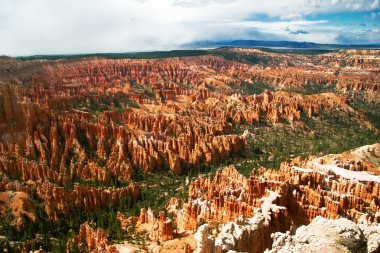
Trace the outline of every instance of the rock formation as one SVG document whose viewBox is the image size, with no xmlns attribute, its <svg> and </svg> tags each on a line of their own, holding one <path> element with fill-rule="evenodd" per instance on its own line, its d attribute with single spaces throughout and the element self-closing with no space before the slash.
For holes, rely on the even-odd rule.
<svg viewBox="0 0 380 253">
<path fill-rule="evenodd" d="M 160 212 L 160 213 L 157 219 L 154 219 L 152 228 L 150 232 L 150 236 L 151 240 L 156 241 L 162 241 L 172 240 L 174 237 L 174 231 L 172 221 L 166 217 L 164 212 Z"/>
<path fill-rule="evenodd" d="M 91 212 L 101 208 L 104 208 L 111 204 L 118 205 L 121 200 L 129 197 L 135 201 L 140 197 L 140 189 L 135 183 L 131 183 L 128 187 L 114 188 L 101 188 L 88 186 L 74 185 L 73 191 L 66 191 L 63 187 L 59 187 L 49 182 L 45 182 L 37 188 L 37 195 L 44 201 L 46 214 L 51 219 L 56 221 L 61 217 L 66 215 L 78 208 L 87 212 Z"/>
<path fill-rule="evenodd" d="M 340 218 L 335 220 L 331 220 L 317 216 L 309 225 L 299 227 L 294 235 L 290 235 L 290 233 L 282 233 L 278 232 L 273 235 L 274 241 L 271 250 L 264 251 L 268 253 L 295 252 L 366 252 L 370 253 L 379 252 L 380 248 L 380 227 L 378 223 L 375 225 L 359 225 L 345 218 Z"/>
<path fill-rule="evenodd" d="M 296 227 L 303 224 L 307 224 L 317 217 L 335 219 L 344 216 L 357 223 L 365 213 L 367 221 L 378 223 L 380 215 L 379 191 L 380 185 L 380 176 L 378 155 L 380 144 L 374 144 L 341 154 L 314 158 L 304 161 L 296 159 L 289 163 L 283 163 L 279 171 L 264 170 L 247 178 L 240 174 L 233 166 L 227 167 L 217 172 L 214 178 L 201 177 L 191 183 L 189 189 L 189 202 L 176 210 L 172 205 L 170 209 L 175 215 L 178 228 L 186 230 L 198 230 L 194 237 L 198 241 L 197 252 L 224 252 L 228 250 L 255 252 L 263 252 L 266 248 L 270 248 L 272 241 L 270 235 L 278 231 L 291 231 Z M 216 235 L 212 235 L 209 225 L 215 222 L 225 224 L 220 228 L 215 226 Z M 361 243 L 373 243 L 362 238 Z M 365 170 L 371 168 L 373 175 Z M 209 224 L 200 225 L 205 222 Z"/>
<path fill-rule="evenodd" d="M 293 88 L 309 84 L 318 84 L 322 86 L 337 84 L 338 89 L 378 91 L 378 80 L 353 69 L 340 68 L 338 77 L 333 71 L 326 71 L 321 67 L 312 66 L 324 61 L 331 67 L 337 62 L 341 61 L 368 69 L 371 73 L 376 71 L 376 64 L 379 60 L 378 51 L 354 51 L 334 53 L 318 56 L 316 60 L 304 55 L 286 55 L 267 53 L 252 49 L 230 49 L 231 53 L 254 56 L 272 61 L 291 62 L 274 69 L 264 69 L 214 56 L 153 60 L 126 60 L 86 59 L 39 62 L 6 61 L 5 67 L 9 67 L 13 72 L 4 71 L 0 76 L 0 122 L 5 122 L 0 125 L 0 172 L 17 176 L 24 180 L 49 180 L 62 186 L 76 178 L 88 181 L 97 181 L 109 184 L 112 177 L 128 181 L 133 178 L 133 166 L 145 171 L 169 170 L 177 174 L 186 172 L 190 167 L 202 164 L 218 164 L 228 157 L 243 153 L 245 140 L 240 136 L 230 134 L 235 126 L 246 124 L 259 124 L 264 118 L 274 123 L 302 121 L 302 117 L 316 116 L 325 111 L 333 111 L 338 107 L 347 112 L 353 110 L 346 104 L 345 97 L 330 93 L 311 95 L 304 95 L 269 91 L 251 96 L 233 93 L 232 85 L 239 86 L 242 81 L 264 82 L 276 87 L 284 86 Z"/>
<path fill-rule="evenodd" d="M 128 227 L 134 225 L 138 226 L 142 224 L 147 224 L 150 240 L 157 242 L 163 242 L 174 239 L 175 234 L 172 220 L 166 217 L 164 212 L 159 213 L 158 217 L 156 217 L 150 207 L 147 211 L 144 207 L 140 212 L 140 216 L 138 217 L 133 216 L 127 217 L 121 213 L 117 213 L 117 217 L 121 224 L 122 228 L 128 231 Z"/>
<path fill-rule="evenodd" d="M 57 221 L 77 210 L 92 212 L 112 204 L 116 206 L 127 198 L 134 202 L 140 199 L 140 187 L 135 181 L 142 174 L 169 172 L 182 176 L 195 168 L 218 165 L 232 158 L 237 159 L 249 153 L 248 141 L 254 140 L 249 133 L 237 134 L 242 127 L 280 126 L 287 123 L 292 127 L 330 115 L 348 117 L 362 126 L 377 131 L 376 124 L 365 121 L 366 115 L 349 101 L 357 99 L 379 101 L 380 84 L 378 79 L 380 58 L 378 50 L 344 50 L 317 55 L 268 53 L 257 49 L 224 48 L 211 50 L 209 55 L 158 59 L 111 59 L 99 58 L 48 60 L 22 60 L 0 57 L 0 182 L 1 214 L 9 207 L 18 222 L 23 214 L 38 223 L 30 196 L 43 206 L 49 220 Z M 368 222 L 378 222 L 380 209 L 379 145 L 372 145 L 339 155 L 292 160 L 283 163 L 280 170 L 259 170 L 244 178 L 233 165 L 218 171 L 214 178 L 202 176 L 190 183 L 188 202 L 172 199 L 167 209 L 175 219 L 169 219 L 163 212 L 156 217 L 153 210 L 142 209 L 139 217 L 127 217 L 121 212 L 116 216 L 125 230 L 134 223 L 147 227 L 150 240 L 163 245 L 178 239 L 186 252 L 194 248 L 196 243 L 176 237 L 178 231 L 192 234 L 196 231 L 199 252 L 217 252 L 230 250 L 262 252 L 273 244 L 272 232 L 294 232 L 299 225 L 307 225 L 317 217 L 336 219 L 343 217 L 356 222 L 365 214 Z M 93 251 L 112 252 L 104 233 L 85 222 L 74 242 L 78 246 L 82 240 Z M 365 235 L 364 243 L 376 245 L 371 232 L 358 227 Z M 296 236 L 290 234 L 282 237 L 298 240 Z M 276 236 L 274 242 L 280 244 Z"/>
<path fill-rule="evenodd" d="M 92 227 L 92 225 L 88 223 L 83 223 L 80 227 L 78 235 L 73 238 L 71 242 L 67 245 L 68 249 L 66 250 L 70 251 L 70 247 L 71 243 L 80 249 L 95 253 L 97 252 L 108 253 L 118 253 L 117 247 L 109 245 L 108 237 L 105 231 L 99 228 L 96 229 Z"/>
</svg>

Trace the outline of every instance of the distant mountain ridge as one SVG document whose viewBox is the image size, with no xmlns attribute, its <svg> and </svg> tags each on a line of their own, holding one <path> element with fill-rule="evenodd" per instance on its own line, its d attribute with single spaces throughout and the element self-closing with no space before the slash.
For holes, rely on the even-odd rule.
<svg viewBox="0 0 380 253">
<path fill-rule="evenodd" d="M 380 48 L 380 43 L 374 44 L 353 45 L 333 44 L 322 44 L 310 42 L 283 41 L 275 41 L 253 40 L 234 40 L 216 41 L 212 41 L 207 40 L 203 41 L 198 41 L 182 45 L 183 48 L 191 49 L 202 48 L 213 48 L 229 46 L 234 47 L 273 47 L 288 48 L 311 49 L 338 49 L 361 48 L 366 48 L 370 49 L 375 48 Z"/>
</svg>

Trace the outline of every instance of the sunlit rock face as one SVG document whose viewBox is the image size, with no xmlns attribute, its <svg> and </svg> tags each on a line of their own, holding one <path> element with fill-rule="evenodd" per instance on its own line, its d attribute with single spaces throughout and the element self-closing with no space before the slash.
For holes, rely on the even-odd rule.
<svg viewBox="0 0 380 253">
<path fill-rule="evenodd" d="M 357 224 L 345 218 L 340 218 L 335 220 L 331 220 L 317 216 L 309 225 L 299 227 L 293 236 L 288 233 L 275 233 L 271 236 L 274 240 L 271 250 L 264 251 L 268 253 L 281 252 L 378 252 L 380 249 L 380 243 L 379 224 Z"/>
<path fill-rule="evenodd" d="M 21 61 L 13 59 L 0 59 L 0 183 L 1 213 L 10 208 L 18 227 L 22 228 L 24 215 L 34 222 L 39 222 L 31 196 L 42 203 L 48 219 L 55 222 L 78 210 L 93 212 L 111 205 L 117 206 L 128 197 L 133 203 L 140 200 L 142 186 L 135 182 L 141 172 L 183 175 L 203 166 L 216 166 L 228 160 L 243 157 L 249 153 L 248 142 L 255 139 L 248 131 L 243 134 L 237 130 L 242 126 L 268 127 L 286 125 L 293 127 L 301 126 L 308 120 L 318 120 L 323 115 L 347 115 L 361 126 L 376 130 L 376 126 L 365 120 L 364 113 L 351 107 L 349 100 L 356 98 L 358 90 L 365 94 L 364 99 L 378 101 L 380 86 L 378 78 L 380 62 L 379 50 L 345 50 L 318 55 L 306 55 L 269 53 L 254 49 L 215 49 L 205 56 L 145 60 L 89 58 L 85 59 Z M 215 177 L 201 176 L 189 183 L 188 201 L 172 199 L 163 214 L 145 207 L 138 217 L 127 217 L 119 212 L 117 217 L 125 231 L 133 222 L 146 229 L 150 241 L 157 243 L 149 249 L 153 251 L 176 251 L 175 244 L 186 252 L 225 252 L 229 250 L 253 252 L 262 252 L 267 249 L 281 252 L 284 248 L 305 249 L 296 231 L 299 226 L 310 224 L 308 228 L 298 231 L 308 233 L 321 226 L 329 227 L 332 237 L 326 237 L 326 248 L 336 244 L 328 241 L 342 236 L 336 230 L 342 217 L 353 222 L 352 234 L 354 239 L 346 249 L 355 250 L 366 244 L 369 252 L 375 252 L 378 245 L 373 232 L 379 219 L 379 158 L 379 143 L 338 155 L 318 156 L 284 162 L 279 170 L 264 169 L 255 171 L 248 177 L 241 175 L 238 167 L 229 166 L 217 171 Z M 114 252 L 105 232 L 85 222 L 80 228 L 75 244 L 85 243 L 93 252 Z M 250 88 L 261 83 L 266 84 L 265 89 L 246 92 L 244 82 Z M 258 61 L 254 63 L 248 61 L 253 57 Z M 367 221 L 357 226 L 360 219 Z M 223 58 L 224 53 L 232 57 Z"/>
<path fill-rule="evenodd" d="M 184 250 L 198 252 L 225 252 L 229 251 L 248 252 L 301 252 L 308 251 L 315 252 L 319 250 L 335 252 L 378 252 L 380 248 L 379 225 L 380 214 L 379 195 L 380 177 L 379 162 L 380 144 L 373 144 L 337 155 L 314 157 L 304 160 L 297 158 L 290 162 L 283 163 L 279 171 L 271 170 L 256 171 L 249 177 L 242 176 L 233 165 L 217 171 L 213 178 L 203 176 L 190 183 L 189 192 L 189 199 L 187 203 L 172 198 L 166 209 L 174 215 L 174 222 L 161 213 L 156 218 L 152 210 L 142 209 L 139 217 L 126 217 L 117 215 L 125 229 L 134 221 L 139 225 L 148 224 L 151 239 L 155 241 L 169 242 L 177 237 L 176 232 L 188 231 L 192 233 L 196 242 L 194 249 L 185 243 Z M 175 233 L 173 226 L 177 228 Z"/>
<path fill-rule="evenodd" d="M 338 155 L 330 155 L 323 157 L 313 157 L 308 160 L 296 159 L 289 163 L 283 163 L 279 171 L 264 170 L 249 177 L 242 176 L 233 166 L 227 167 L 217 172 L 213 179 L 202 177 L 191 183 L 189 191 L 189 201 L 178 213 L 178 224 L 182 225 L 184 229 L 198 229 L 194 238 L 198 241 L 197 252 L 225 252 L 229 250 L 252 252 L 261 252 L 272 247 L 272 241 L 275 237 L 273 252 L 285 252 L 289 249 L 294 252 L 318 245 L 318 236 L 315 236 L 315 245 L 309 245 L 305 242 L 299 242 L 305 233 L 311 236 L 318 228 L 320 233 L 324 233 L 324 227 L 332 233 L 324 237 L 326 249 L 339 246 L 339 240 L 354 237 L 346 248 L 342 247 L 343 251 L 368 247 L 378 250 L 378 240 L 373 240 L 374 236 L 363 236 L 364 231 L 376 231 L 380 216 L 379 194 L 380 180 L 379 160 L 380 144 L 366 146 Z M 225 224 L 219 229 L 206 224 L 199 226 L 200 221 L 209 223 L 218 222 Z M 299 225 L 311 223 L 309 226 L 296 229 Z M 285 231 L 296 231 L 295 237 Z M 339 227 L 347 221 L 345 229 Z M 346 229 L 352 236 L 341 230 Z M 364 224 L 358 226 L 356 222 Z"/>
<path fill-rule="evenodd" d="M 109 245 L 108 236 L 106 232 L 102 229 L 98 228 L 97 229 L 93 228 L 93 224 L 83 223 L 80 227 L 78 235 L 73 238 L 71 243 L 81 250 L 86 250 L 89 252 L 118 253 L 119 251 L 116 246 Z M 70 251 L 70 244 L 68 244 L 67 251 Z"/>
<path fill-rule="evenodd" d="M 2 155 L 0 169 L 6 173 L 16 173 L 24 180 L 50 180 L 62 185 L 76 177 L 86 180 L 109 182 L 111 178 L 104 169 L 104 164 L 120 180 L 132 180 L 134 166 L 144 171 L 169 170 L 176 174 L 185 173 L 192 166 L 203 164 L 218 164 L 227 158 L 244 152 L 245 139 L 237 135 L 231 135 L 234 127 L 244 124 L 258 124 L 265 119 L 273 123 L 302 121 L 302 116 L 313 117 L 327 111 L 333 112 L 337 108 L 348 112 L 353 110 L 346 103 L 346 97 L 332 93 L 306 95 L 267 91 L 256 95 L 241 95 L 239 86 L 242 81 L 262 82 L 270 84 L 274 89 L 296 88 L 311 84 L 322 87 L 332 85 L 345 90 L 365 90 L 375 92 L 379 91 L 379 84 L 374 74 L 378 72 L 379 60 L 378 51 L 362 50 L 343 51 L 315 56 L 266 53 L 255 49 L 229 49 L 232 54 L 257 57 L 264 62 L 256 65 L 225 60 L 221 57 L 208 55 L 196 57 L 143 60 L 111 60 L 98 58 L 52 61 L 3 61 L 0 77 L 0 150 Z M 10 161 L 9 156 L 15 157 Z"/>
<path fill-rule="evenodd" d="M 111 204 L 118 205 L 122 198 L 131 197 L 135 202 L 140 196 L 140 190 L 139 186 L 132 182 L 129 186 L 117 188 L 106 188 L 86 186 L 74 185 L 73 191 L 68 191 L 61 187 L 56 186 L 48 182 L 46 182 L 37 188 L 37 196 L 44 200 L 45 204 L 45 211 L 49 218 L 56 221 L 60 218 L 64 217 L 78 208 L 89 212 L 106 207 Z"/>
</svg>

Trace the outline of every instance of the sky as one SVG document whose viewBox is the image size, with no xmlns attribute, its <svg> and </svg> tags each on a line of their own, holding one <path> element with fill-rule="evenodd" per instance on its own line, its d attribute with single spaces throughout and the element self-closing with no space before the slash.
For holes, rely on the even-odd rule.
<svg viewBox="0 0 380 253">
<path fill-rule="evenodd" d="M 119 52 L 153 51 L 178 49 L 184 44 L 205 40 L 281 40 L 347 44 L 367 44 L 380 43 L 380 0 L 0 0 L 0 54 L 13 56 L 43 54 L 73 54 Z"/>
</svg>

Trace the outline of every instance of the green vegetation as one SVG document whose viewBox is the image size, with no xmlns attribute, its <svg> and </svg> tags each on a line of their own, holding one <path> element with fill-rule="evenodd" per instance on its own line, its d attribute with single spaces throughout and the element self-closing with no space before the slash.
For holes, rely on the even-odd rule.
<svg viewBox="0 0 380 253">
<path fill-rule="evenodd" d="M 13 226 L 12 225 L 13 217 L 10 209 L 6 209 L 4 213 L 0 217 L 0 234 L 3 235 L 7 235 L 11 237 L 17 237 L 18 233 L 15 227 Z M 2 247 L 3 246 L 0 241 L 0 247 Z"/>
<path fill-rule="evenodd" d="M 288 92 L 301 94 L 305 95 L 309 95 L 330 92 L 336 92 L 336 84 L 307 84 L 297 88 L 284 88 L 278 89 L 278 87 L 265 83 L 261 81 L 252 83 L 252 82 L 241 81 L 240 85 L 230 85 L 231 88 L 238 92 L 239 92 L 243 95 L 248 95 L 261 94 L 264 90 L 268 90 L 273 92 L 278 91 L 284 91 Z"/>
<path fill-rule="evenodd" d="M 237 86 L 235 85 L 230 87 L 239 92 L 243 95 L 249 95 L 260 94 L 267 89 L 267 90 L 274 91 L 274 88 L 270 85 L 263 82 L 257 82 L 253 83 L 244 81 L 242 81 L 239 86 Z"/>
<path fill-rule="evenodd" d="M 352 120 L 352 115 L 337 112 L 334 115 L 324 114 L 316 118 L 304 118 L 305 124 L 302 126 L 292 126 L 286 123 L 279 126 L 274 127 L 269 124 L 265 126 L 245 126 L 235 129 L 235 133 L 241 133 L 247 129 L 255 136 L 249 142 L 250 149 L 245 159 L 236 159 L 232 161 L 235 165 L 239 163 L 238 170 L 245 174 L 250 174 L 252 168 L 258 168 L 262 167 L 269 168 L 279 168 L 281 163 L 290 158 L 294 158 L 298 156 L 305 158 L 310 155 L 321 154 L 340 153 L 360 146 L 374 143 L 380 141 L 380 134 L 367 128 Z"/>
<path fill-rule="evenodd" d="M 173 197 L 187 201 L 188 191 L 188 186 L 186 183 L 187 180 L 191 180 L 201 173 L 207 173 L 211 171 L 211 167 L 200 165 L 197 167 L 192 167 L 186 175 L 177 175 L 167 172 L 145 173 L 138 169 L 135 170 L 135 180 L 141 187 L 141 200 L 134 204 L 127 212 L 128 215 L 138 215 L 141 208 L 151 208 L 156 212 L 163 211 L 165 210 L 165 206 L 168 200 Z"/>
<path fill-rule="evenodd" d="M 374 99 L 372 99 L 368 98 L 368 94 L 364 92 L 361 91 L 353 93 L 353 95 L 349 97 L 348 102 L 349 105 L 364 115 L 366 120 L 367 120 L 371 123 L 378 129 L 380 129 L 380 98 Z"/>
<path fill-rule="evenodd" d="M 265 65 L 268 61 L 271 58 L 265 56 L 260 58 L 250 55 L 243 55 L 230 51 L 228 47 L 222 47 L 224 48 L 214 49 L 216 50 L 211 50 L 210 53 L 216 56 L 220 56 L 226 59 L 226 60 L 242 62 L 242 63 L 257 64 L 261 64 Z"/>
<path fill-rule="evenodd" d="M 198 56 L 205 55 L 209 53 L 207 50 L 173 50 L 171 51 L 163 51 L 147 52 L 125 53 L 97 53 L 93 54 L 63 55 L 41 55 L 27 56 L 17 57 L 18 60 L 26 61 L 27 60 L 48 60 L 69 59 L 80 59 L 85 58 L 96 57 L 114 59 L 149 59 L 162 58 L 179 57 L 183 57 Z"/>
<path fill-rule="evenodd" d="M 128 98 L 124 101 L 125 105 L 127 105 L 129 107 L 133 108 L 137 108 L 138 110 L 139 106 L 139 105 L 136 101 L 129 98 Z M 121 108 L 117 106 L 116 106 L 117 109 Z"/>
<path fill-rule="evenodd" d="M 108 207 L 91 212 L 80 209 L 73 210 L 65 217 L 62 216 L 57 223 L 47 219 L 43 203 L 39 203 L 39 199 L 31 199 L 36 208 L 36 216 L 40 223 L 35 223 L 31 221 L 24 215 L 24 226 L 18 231 L 11 223 L 13 219 L 12 215 L 8 209 L 5 214 L 0 217 L 0 235 L 7 235 L 7 239 L 0 242 L 0 247 L 4 249 L 8 249 L 8 252 L 19 252 L 17 248 L 27 241 L 31 242 L 31 246 L 32 250 L 37 250 L 41 246 L 45 251 L 60 252 L 66 252 L 66 247 L 67 243 L 79 230 L 79 226 L 86 221 L 93 221 L 97 227 L 105 229 L 108 234 L 111 241 L 117 242 L 125 239 L 126 235 L 124 230 L 121 229 L 119 222 L 116 218 L 116 211 L 126 212 L 133 206 L 133 200 L 129 197 L 121 200 L 118 206 L 110 204 Z M 16 242 L 13 248 L 11 242 Z"/>
<path fill-rule="evenodd" d="M 132 81 L 131 84 L 135 87 L 133 88 L 137 89 L 140 94 L 142 93 L 147 97 L 153 100 L 157 100 L 156 95 L 152 89 L 150 84 L 139 84 Z"/>
<path fill-rule="evenodd" d="M 144 94 L 149 97 L 149 98 L 154 100 L 156 99 L 156 95 L 155 95 L 154 91 L 153 91 L 149 88 L 148 87 L 144 89 Z"/>
<path fill-rule="evenodd" d="M 253 55 L 247 54 L 242 54 L 232 51 L 230 47 L 222 47 L 210 51 L 210 53 L 216 56 L 220 56 L 228 60 L 251 64 L 260 64 L 265 66 L 269 63 L 276 64 L 271 56 L 263 55 L 257 57 Z M 328 53 L 336 51 L 337 50 L 323 49 L 310 49 L 302 48 L 298 49 L 278 48 L 254 47 L 250 49 L 257 49 L 261 51 L 269 53 L 288 54 L 296 54 L 309 55 L 309 56 Z"/>
<path fill-rule="evenodd" d="M 190 84 L 186 84 L 181 82 L 181 83 L 178 84 L 179 86 L 186 89 L 190 89 L 191 87 L 191 85 Z"/>
<path fill-rule="evenodd" d="M 32 250 L 37 250 L 41 246 L 45 251 L 60 252 L 65 252 L 67 243 L 78 233 L 80 224 L 89 221 L 93 221 L 96 226 L 105 229 L 109 236 L 109 239 L 113 242 L 119 242 L 123 240 L 137 240 L 145 245 L 145 235 L 128 235 L 125 231 L 121 229 L 119 222 L 116 218 L 117 210 L 128 216 L 138 216 L 140 212 L 141 208 L 152 208 L 157 215 L 159 211 L 164 211 L 167 201 L 172 197 L 176 197 L 186 201 L 188 193 L 188 185 L 186 185 L 186 175 L 174 175 L 168 172 L 158 173 L 146 173 L 136 169 L 135 174 L 135 179 L 141 187 L 141 200 L 135 202 L 129 197 L 122 199 L 117 206 L 111 204 L 104 208 L 90 212 L 84 210 L 79 208 L 72 211 L 56 223 L 47 219 L 44 203 L 38 198 L 35 189 L 30 196 L 30 200 L 36 208 L 36 217 L 41 222 L 37 224 L 30 221 L 27 217 L 23 217 L 25 225 L 23 229 L 17 230 L 11 223 L 13 219 L 10 211 L 0 217 L 0 235 L 7 235 L 7 240 L 0 243 L 0 247 L 8 249 L 8 252 L 18 252 L 17 248 L 27 241 L 31 242 Z M 216 168 L 200 165 L 190 170 L 189 181 L 201 173 L 209 173 L 212 169 L 215 173 Z M 89 181 L 85 181 L 74 178 L 73 182 L 86 185 L 99 186 L 104 186 L 104 183 Z M 111 181 L 110 185 L 121 186 L 125 185 L 126 183 L 115 178 Z M 78 252 L 78 249 L 73 248 L 71 252 Z M 65 190 L 72 190 L 72 185 Z M 11 247 L 12 242 L 18 242 L 13 246 Z"/>
<path fill-rule="evenodd" d="M 112 104 L 115 111 L 124 111 L 127 107 L 134 108 L 139 108 L 138 103 L 134 100 L 130 98 L 125 94 L 121 92 L 119 92 L 111 96 L 103 96 L 89 95 L 77 101 L 74 107 L 76 109 L 85 110 L 92 113 L 108 111 L 112 111 Z"/>
<path fill-rule="evenodd" d="M 286 54 L 296 54 L 315 55 L 329 53 L 331 53 L 339 50 L 331 49 L 308 49 L 296 48 L 292 49 L 282 48 L 269 48 L 261 47 L 263 48 L 258 48 L 262 51 L 271 53 Z"/>
<path fill-rule="evenodd" d="M 137 173 L 136 178 L 138 184 L 142 186 L 141 189 L 141 200 L 134 204 L 131 209 L 126 212 L 129 215 L 139 215 L 141 208 L 152 208 L 155 212 L 164 211 L 165 203 L 172 197 L 183 197 L 188 192 L 184 190 L 186 190 L 185 177 L 181 176 L 177 176 L 169 173 L 151 173 L 137 172 L 140 170 L 136 170 Z"/>
<path fill-rule="evenodd" d="M 283 89 L 284 91 L 306 95 L 321 94 L 319 93 L 335 92 L 336 94 L 336 84 L 305 84 L 300 87 L 296 88 Z"/>
</svg>

